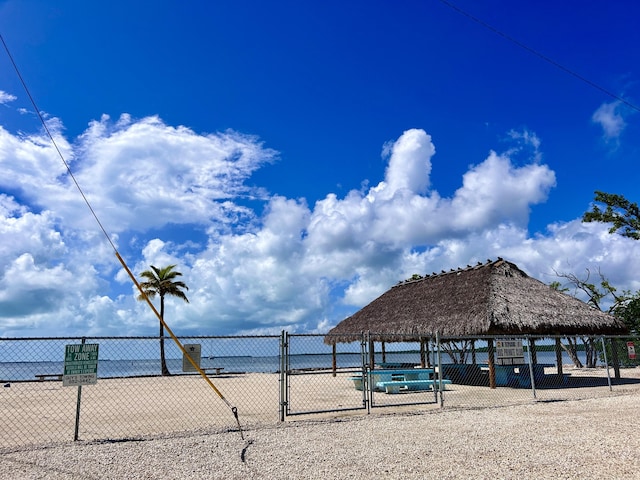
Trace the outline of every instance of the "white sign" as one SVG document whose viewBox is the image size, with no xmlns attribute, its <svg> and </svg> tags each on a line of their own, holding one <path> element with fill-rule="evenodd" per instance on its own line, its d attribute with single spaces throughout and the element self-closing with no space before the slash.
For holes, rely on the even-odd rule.
<svg viewBox="0 0 640 480">
<path fill-rule="evenodd" d="M 183 364 L 182 368 L 183 372 L 197 372 L 197 370 L 189 360 L 188 355 L 200 368 L 201 354 L 201 344 L 185 344 L 184 348 L 187 354 L 183 354 Z"/>
<path fill-rule="evenodd" d="M 630 359 L 634 359 L 636 358 L 635 347 L 633 342 L 629 341 L 628 343 L 627 341 L 628 357 Z"/>
<path fill-rule="evenodd" d="M 68 386 L 91 385 L 97 383 L 98 355 L 99 344 L 73 344 L 65 346 L 65 356 L 63 378 L 63 386 Z"/>
<path fill-rule="evenodd" d="M 521 340 L 509 340 L 501 339 L 496 341 L 496 347 L 497 365 L 510 365 L 525 364 L 522 342 Z"/>
</svg>

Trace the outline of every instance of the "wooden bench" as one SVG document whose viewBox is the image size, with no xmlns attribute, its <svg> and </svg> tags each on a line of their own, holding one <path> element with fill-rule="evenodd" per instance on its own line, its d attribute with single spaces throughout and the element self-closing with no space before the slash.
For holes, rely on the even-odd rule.
<svg viewBox="0 0 640 480">
<path fill-rule="evenodd" d="M 39 381 L 43 381 L 48 378 L 51 378 L 55 380 L 62 380 L 63 376 L 63 374 L 36 374 L 35 376 L 38 380 Z"/>
<path fill-rule="evenodd" d="M 219 375 L 224 368 L 225 367 L 210 367 L 206 368 L 202 368 L 202 370 L 206 373 L 209 371 L 215 371 L 215 375 Z"/>
<path fill-rule="evenodd" d="M 408 391 L 433 390 L 431 389 L 437 390 L 439 387 L 440 380 L 436 379 L 432 380 L 398 380 L 379 382 L 376 383 L 376 388 L 383 390 L 388 394 L 393 393 L 399 393 L 401 388 L 402 388 Z M 449 380 L 443 379 L 441 382 L 444 390 L 445 385 L 453 383 Z"/>
</svg>

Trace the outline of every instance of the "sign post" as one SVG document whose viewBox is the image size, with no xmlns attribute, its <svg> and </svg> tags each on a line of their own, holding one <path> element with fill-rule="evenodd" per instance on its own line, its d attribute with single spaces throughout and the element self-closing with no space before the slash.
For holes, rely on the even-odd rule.
<svg viewBox="0 0 640 480">
<path fill-rule="evenodd" d="M 84 337 L 81 344 L 65 345 L 65 356 L 63 376 L 63 386 L 78 386 L 76 412 L 76 418 L 74 436 L 74 441 L 78 441 L 82 389 L 82 385 L 91 385 L 97 383 L 98 353 L 99 344 L 86 344 Z"/>
</svg>

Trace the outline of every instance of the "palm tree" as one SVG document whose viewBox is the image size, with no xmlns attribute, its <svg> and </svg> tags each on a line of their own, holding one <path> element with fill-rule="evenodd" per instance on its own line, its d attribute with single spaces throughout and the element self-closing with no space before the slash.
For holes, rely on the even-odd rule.
<svg viewBox="0 0 640 480">
<path fill-rule="evenodd" d="M 183 290 L 189 290 L 184 282 L 175 280 L 175 278 L 183 274 L 173 270 L 176 265 L 170 265 L 159 269 L 151 264 L 151 270 L 146 270 L 139 275 L 145 279 L 145 281 L 140 282 L 140 286 L 147 297 L 152 300 L 157 294 L 160 298 L 160 317 L 164 320 L 164 299 L 166 295 L 174 296 L 182 299 L 188 303 L 189 301 Z M 163 377 L 170 374 L 166 364 L 164 346 L 164 324 L 160 320 L 160 330 L 159 328 L 160 342 L 161 369 Z M 142 293 L 136 299 L 143 301 L 146 299 Z"/>
</svg>

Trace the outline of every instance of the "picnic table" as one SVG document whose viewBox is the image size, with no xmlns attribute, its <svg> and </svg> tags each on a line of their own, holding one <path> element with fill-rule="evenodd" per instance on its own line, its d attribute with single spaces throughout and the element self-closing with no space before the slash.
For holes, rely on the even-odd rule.
<svg viewBox="0 0 640 480">
<path fill-rule="evenodd" d="M 374 386 L 374 391 L 383 391 L 387 393 L 398 393 L 402 390 L 407 391 L 436 390 L 439 385 L 439 380 L 433 378 L 434 370 L 430 368 L 413 368 L 409 369 L 374 369 L 369 372 L 369 383 Z M 362 380 L 362 376 L 354 376 L 349 378 L 354 382 L 355 389 L 359 390 L 363 390 Z M 442 380 L 443 385 L 452 383 L 450 380 Z"/>
</svg>

